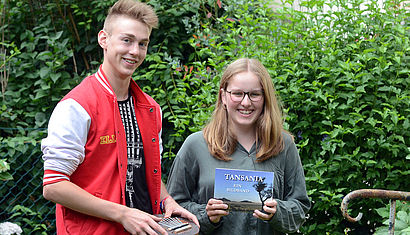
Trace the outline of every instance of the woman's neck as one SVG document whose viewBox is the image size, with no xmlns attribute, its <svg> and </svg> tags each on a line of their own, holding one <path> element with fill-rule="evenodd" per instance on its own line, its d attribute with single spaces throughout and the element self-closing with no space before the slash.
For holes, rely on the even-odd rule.
<svg viewBox="0 0 410 235">
<path fill-rule="evenodd" d="M 254 131 L 240 131 L 236 130 L 235 133 L 237 140 L 249 153 L 251 149 L 256 140 L 256 132 Z"/>
</svg>

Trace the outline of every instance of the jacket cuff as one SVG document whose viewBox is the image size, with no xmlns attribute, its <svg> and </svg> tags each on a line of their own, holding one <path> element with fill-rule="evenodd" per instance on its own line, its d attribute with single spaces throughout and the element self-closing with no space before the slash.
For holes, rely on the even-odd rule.
<svg viewBox="0 0 410 235">
<path fill-rule="evenodd" d="M 43 182 L 43 186 L 50 184 L 51 184 L 62 181 L 70 181 L 70 176 L 68 175 L 67 174 L 52 170 L 46 170 L 44 171 Z"/>
<path fill-rule="evenodd" d="M 216 229 L 220 227 L 223 223 L 223 218 L 217 223 L 215 223 L 211 222 L 206 212 L 206 211 L 199 216 L 198 215 L 198 219 L 200 223 L 200 230 L 201 232 L 206 234 L 210 234 Z"/>
</svg>

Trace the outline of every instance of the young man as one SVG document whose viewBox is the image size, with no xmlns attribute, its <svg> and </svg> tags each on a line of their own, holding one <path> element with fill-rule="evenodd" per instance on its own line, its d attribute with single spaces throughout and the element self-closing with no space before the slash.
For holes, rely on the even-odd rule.
<svg viewBox="0 0 410 235">
<path fill-rule="evenodd" d="M 98 41 L 104 52 L 104 61 L 96 73 L 86 78 L 60 101 L 54 110 L 49 122 L 48 135 L 42 142 L 44 165 L 43 194 L 46 199 L 56 202 L 56 222 L 58 234 L 148 234 L 167 233 L 156 223 L 161 219 L 153 215 L 165 211 L 165 218 L 173 214 L 188 218 L 198 224 L 196 217 L 181 207 L 169 196 L 161 179 L 160 155 L 162 150 L 161 135 L 161 113 L 159 105 L 149 96 L 142 92 L 131 76 L 145 58 L 152 28 L 157 26 L 158 19 L 151 6 L 132 0 L 120 0 L 112 6 L 105 21 L 104 28 L 98 35 Z"/>
</svg>

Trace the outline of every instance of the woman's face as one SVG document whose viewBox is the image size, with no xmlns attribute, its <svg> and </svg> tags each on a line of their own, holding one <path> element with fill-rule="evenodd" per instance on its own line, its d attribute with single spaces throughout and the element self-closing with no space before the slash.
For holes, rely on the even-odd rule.
<svg viewBox="0 0 410 235">
<path fill-rule="evenodd" d="M 242 72 L 233 76 L 228 83 L 226 90 L 222 91 L 222 102 L 226 107 L 228 115 L 228 121 L 235 132 L 237 130 L 242 131 L 256 131 L 256 122 L 263 110 L 264 102 L 264 96 L 262 87 L 258 78 L 256 75 L 250 72 Z"/>
</svg>

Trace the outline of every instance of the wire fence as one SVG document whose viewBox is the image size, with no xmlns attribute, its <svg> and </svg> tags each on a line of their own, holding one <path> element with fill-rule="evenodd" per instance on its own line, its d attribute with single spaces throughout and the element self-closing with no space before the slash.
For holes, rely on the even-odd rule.
<svg viewBox="0 0 410 235">
<path fill-rule="evenodd" d="M 13 176 L 13 180 L 4 181 L 0 182 L 0 223 L 6 221 L 18 224 L 23 230 L 23 234 L 55 234 L 55 204 L 44 199 L 42 195 L 43 162 L 41 156 L 40 143 L 36 142 L 24 143 L 11 143 L 8 141 L 3 141 L 0 145 L 0 159 L 6 159 L 10 166 L 10 170 L 6 171 Z"/>
</svg>

